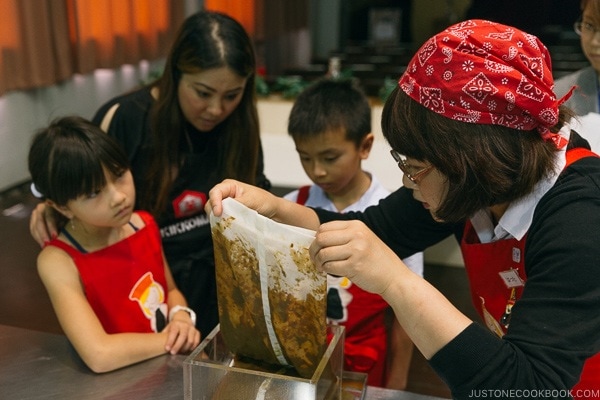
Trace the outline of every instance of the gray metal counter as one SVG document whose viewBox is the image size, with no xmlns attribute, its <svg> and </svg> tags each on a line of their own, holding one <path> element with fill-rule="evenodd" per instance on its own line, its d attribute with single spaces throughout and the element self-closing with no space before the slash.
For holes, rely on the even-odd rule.
<svg viewBox="0 0 600 400">
<path fill-rule="evenodd" d="M 112 399 L 116 400 L 155 399 L 183 399 L 183 361 L 186 357 L 165 355 L 119 370 L 103 374 L 95 374 L 85 366 L 68 341 L 65 336 L 0 325 L 0 399 Z M 405 392 L 369 387 L 367 391 L 367 399 L 382 400 L 442 400 L 435 397 L 426 396 Z"/>
<path fill-rule="evenodd" d="M 0 398 L 9 399 L 174 399 L 183 399 L 183 380 L 182 363 L 185 357 L 164 355 L 117 371 L 101 374 L 95 374 L 85 366 L 65 336 L 0 325 Z"/>
</svg>

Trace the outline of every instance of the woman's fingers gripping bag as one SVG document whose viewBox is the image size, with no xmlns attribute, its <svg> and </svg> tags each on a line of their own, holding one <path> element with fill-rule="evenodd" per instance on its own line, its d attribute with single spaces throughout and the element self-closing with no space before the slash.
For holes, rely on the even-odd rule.
<svg viewBox="0 0 600 400">
<path fill-rule="evenodd" d="M 223 339 L 230 351 L 239 356 L 244 356 L 271 364 L 294 367 L 301 377 L 310 379 L 326 348 L 326 275 L 316 269 L 309 257 L 308 249 L 314 238 L 314 231 L 278 223 L 262 216 L 233 199 L 228 198 L 223 201 L 224 212 L 220 218 L 211 213 L 210 218 L 214 246 L 220 326 Z"/>
</svg>

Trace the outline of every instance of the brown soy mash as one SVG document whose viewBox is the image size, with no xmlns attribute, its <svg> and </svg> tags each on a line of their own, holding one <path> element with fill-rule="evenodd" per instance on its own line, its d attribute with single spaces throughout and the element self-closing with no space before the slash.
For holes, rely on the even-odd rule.
<svg viewBox="0 0 600 400">
<path fill-rule="evenodd" d="M 294 234 L 285 232 L 288 226 L 269 221 L 280 226 L 259 230 L 248 221 L 248 215 L 241 217 L 225 215 L 218 220 L 211 215 L 211 226 L 215 258 L 220 328 L 223 339 L 229 350 L 246 360 L 253 359 L 260 363 L 287 366 L 294 369 L 300 377 L 311 378 L 321 359 L 326 345 L 326 276 L 317 270 L 309 258 L 308 247 L 312 239 L 308 237 L 295 238 Z"/>
</svg>

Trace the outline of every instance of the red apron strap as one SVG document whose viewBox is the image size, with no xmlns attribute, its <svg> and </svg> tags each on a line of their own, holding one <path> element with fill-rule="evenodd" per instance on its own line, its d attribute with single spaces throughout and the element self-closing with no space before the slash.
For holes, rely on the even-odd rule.
<svg viewBox="0 0 600 400">
<path fill-rule="evenodd" d="M 578 148 L 574 148 L 566 151 L 566 160 L 567 164 L 566 165 L 568 166 L 574 162 L 575 162 L 582 158 L 589 157 L 600 157 L 599 155 L 588 149 L 579 147 Z"/>
<path fill-rule="evenodd" d="M 310 185 L 305 185 L 307 186 L 303 186 L 298 189 L 298 196 L 296 202 L 299 204 L 304 205 L 306 202 L 308 198 L 309 194 Z"/>
</svg>

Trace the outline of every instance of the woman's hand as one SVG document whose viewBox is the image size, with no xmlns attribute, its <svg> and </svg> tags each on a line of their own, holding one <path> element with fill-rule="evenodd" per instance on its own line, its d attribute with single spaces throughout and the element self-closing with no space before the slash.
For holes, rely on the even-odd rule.
<svg viewBox="0 0 600 400">
<path fill-rule="evenodd" d="M 231 197 L 243 204 L 247 207 L 253 209 L 262 215 L 270 218 L 274 215 L 275 202 L 278 198 L 274 195 L 258 187 L 230 179 L 226 179 L 212 188 L 209 193 L 209 199 L 205 207 L 206 214 L 210 214 L 211 210 L 217 216 L 221 216 L 223 211 L 222 202 L 225 198 Z"/>
<path fill-rule="evenodd" d="M 277 196 L 261 188 L 230 179 L 227 179 L 213 187 L 209 193 L 209 200 L 205 206 L 205 210 L 208 215 L 212 211 L 217 217 L 221 215 L 223 211 L 222 200 L 228 197 L 233 198 L 263 216 L 285 224 L 302 227 L 313 230 L 317 228 L 319 224 L 318 217 L 312 209 Z"/>
<path fill-rule="evenodd" d="M 344 276 L 366 291 L 383 295 L 396 276 L 408 270 L 399 257 L 388 247 L 369 229 L 362 222 L 354 220 L 352 221 L 334 221 L 322 224 L 317 231 L 316 238 L 310 248 L 310 255 L 317 268 L 333 275 Z"/>
<path fill-rule="evenodd" d="M 188 353 L 198 346 L 200 342 L 200 332 L 196 329 L 189 316 L 185 317 L 175 316 L 171 322 L 166 326 L 163 332 L 167 333 L 167 339 L 165 345 L 165 350 L 171 354 Z M 181 312 L 180 314 L 185 314 L 185 312 Z"/>
<path fill-rule="evenodd" d="M 449 302 L 437 289 L 406 267 L 400 258 L 360 221 L 353 221 L 334 221 L 323 224 L 317 231 L 315 240 L 310 249 L 311 258 L 318 268 L 330 274 L 344 276 L 366 291 L 379 294 L 393 309 L 399 323 L 427 360 L 459 334 L 472 322 Z"/>
<path fill-rule="evenodd" d="M 31 215 L 29 227 L 30 229 L 30 233 L 35 241 L 42 247 L 52 239 L 57 237 L 58 233 L 57 222 L 54 217 L 52 212 L 50 212 L 50 207 L 42 202 L 36 206 Z"/>
</svg>

